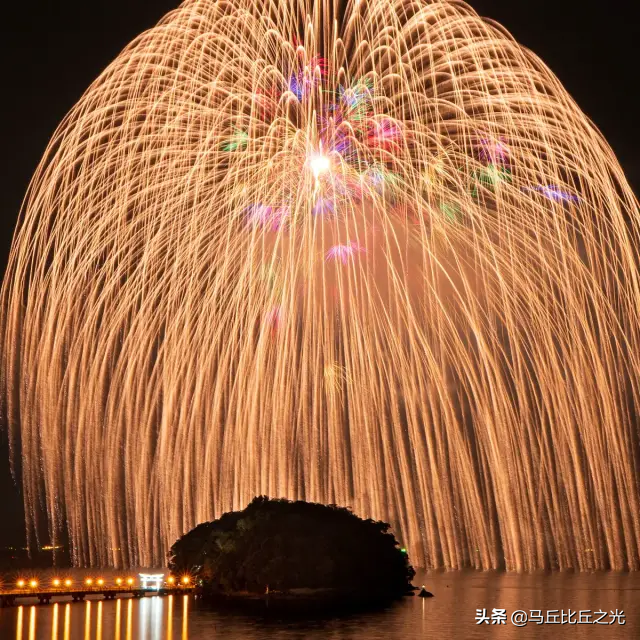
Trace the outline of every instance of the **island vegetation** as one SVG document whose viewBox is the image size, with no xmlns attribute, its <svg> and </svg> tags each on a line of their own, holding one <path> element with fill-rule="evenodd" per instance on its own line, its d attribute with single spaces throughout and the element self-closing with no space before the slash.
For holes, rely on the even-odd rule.
<svg viewBox="0 0 640 640">
<path fill-rule="evenodd" d="M 257 496 L 243 511 L 225 513 L 215 521 L 202 523 L 181 537 L 171 548 L 169 554 L 169 568 L 176 574 L 187 572 L 194 577 L 204 597 L 243 600 L 260 599 L 335 602 L 356 602 L 363 603 L 386 602 L 413 593 L 411 581 L 415 574 L 405 550 L 400 547 L 388 523 L 360 518 L 347 508 L 300 501 L 291 501 Z"/>
</svg>

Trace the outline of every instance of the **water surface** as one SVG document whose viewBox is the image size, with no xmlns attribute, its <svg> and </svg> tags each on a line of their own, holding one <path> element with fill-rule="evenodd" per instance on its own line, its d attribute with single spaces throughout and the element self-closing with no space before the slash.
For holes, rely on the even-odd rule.
<svg viewBox="0 0 640 640">
<path fill-rule="evenodd" d="M 0 609 L 0 640 L 201 640 L 215 638 L 230 640 L 296 640 L 307 639 L 408 640 L 416 638 L 455 639 L 495 638 L 499 640 L 529 638 L 559 638 L 623 640 L 640 637 L 640 574 L 595 573 L 591 574 L 563 573 L 521 575 L 492 572 L 432 572 L 416 576 L 415 584 L 424 582 L 436 597 L 431 599 L 407 598 L 385 611 L 329 620 L 286 621 L 264 620 L 212 611 L 202 606 L 192 596 L 148 597 L 141 600 L 126 598 L 111 602 L 96 600 L 73 604 L 67 601 L 45 606 L 27 604 L 9 609 Z M 610 611 L 623 611 L 625 624 L 558 624 L 529 622 L 525 627 L 515 627 L 510 616 L 516 610 L 541 611 L 546 620 L 548 611 L 576 612 L 573 620 L 577 621 L 579 613 L 603 611 L 608 615 L 600 622 L 610 622 Z M 506 610 L 506 624 L 476 624 L 476 609 L 486 609 L 490 619 L 494 608 Z"/>
</svg>

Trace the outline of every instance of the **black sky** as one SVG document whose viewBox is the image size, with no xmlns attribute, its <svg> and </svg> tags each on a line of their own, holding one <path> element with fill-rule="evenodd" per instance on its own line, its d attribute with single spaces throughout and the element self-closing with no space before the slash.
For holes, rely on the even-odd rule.
<svg viewBox="0 0 640 640">
<path fill-rule="evenodd" d="M 117 55 L 122 48 L 142 31 L 153 26 L 165 13 L 178 5 L 179 0 L 30 0 L 4 6 L 0 26 L 0 51 L 2 63 L 0 137 L 2 145 L 0 156 L 0 273 L 4 272 L 7 254 L 20 205 L 30 178 L 56 126 L 91 82 Z M 640 128 L 637 123 L 638 105 L 637 91 L 640 36 L 640 23 L 636 19 L 634 1 L 597 2 L 590 0 L 471 0 L 470 4 L 482 15 L 499 21 L 523 44 L 538 54 L 559 77 L 569 92 L 610 142 L 637 193 L 640 189 Z M 0 436 L 0 546 L 21 541 L 23 532 L 20 498 L 9 477 L 6 439 L 2 424 Z"/>
</svg>

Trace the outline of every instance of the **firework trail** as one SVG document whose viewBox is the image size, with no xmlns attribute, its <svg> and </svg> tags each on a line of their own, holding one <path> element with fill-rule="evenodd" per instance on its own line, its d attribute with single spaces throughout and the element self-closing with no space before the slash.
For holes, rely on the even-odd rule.
<svg viewBox="0 0 640 640">
<path fill-rule="evenodd" d="M 191 527 L 264 494 L 350 505 L 358 514 L 390 520 L 417 566 L 529 569 L 544 567 L 640 569 L 637 422 L 640 342 L 637 202 L 609 146 L 542 62 L 460 1 L 417 1 L 189 0 L 125 49 L 93 84 L 56 131 L 27 194 L 2 292 L 3 378 L 14 456 L 20 455 L 29 535 L 48 530 L 54 541 L 68 531 L 77 564 L 149 566 L 161 562 L 169 544 Z"/>
</svg>

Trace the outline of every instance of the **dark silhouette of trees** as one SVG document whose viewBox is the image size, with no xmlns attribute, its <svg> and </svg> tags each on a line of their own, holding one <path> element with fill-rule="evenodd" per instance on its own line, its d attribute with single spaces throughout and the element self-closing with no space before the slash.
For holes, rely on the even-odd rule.
<svg viewBox="0 0 640 640">
<path fill-rule="evenodd" d="M 216 521 L 200 524 L 177 541 L 169 551 L 169 567 L 174 573 L 189 572 L 207 589 L 223 593 L 260 593 L 301 589 L 330 589 L 363 593 L 394 598 L 406 594 L 411 588 L 411 580 L 415 574 L 405 551 L 400 549 L 388 523 L 360 518 L 347 509 L 337 506 L 270 498 L 263 496 L 254 499 L 243 511 L 226 513 Z"/>
</svg>

